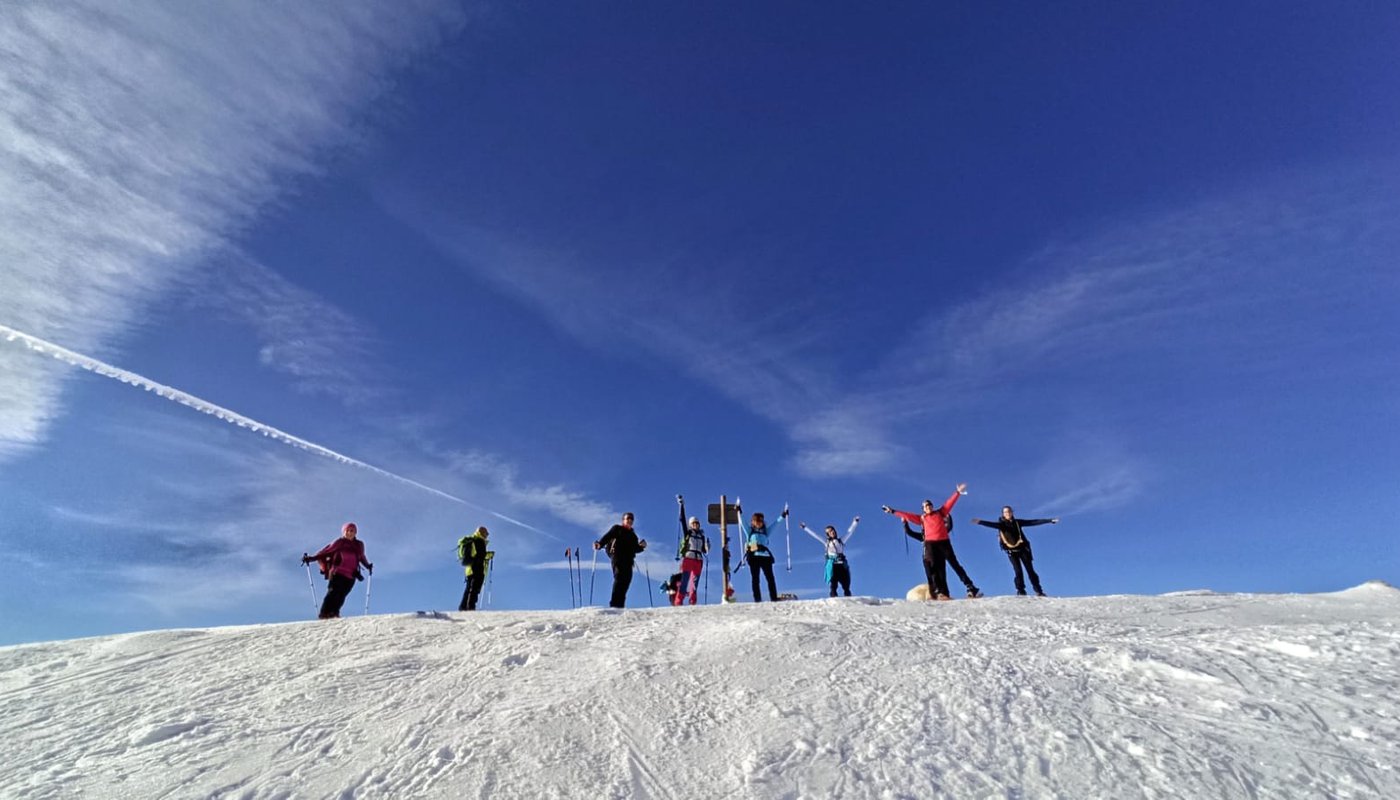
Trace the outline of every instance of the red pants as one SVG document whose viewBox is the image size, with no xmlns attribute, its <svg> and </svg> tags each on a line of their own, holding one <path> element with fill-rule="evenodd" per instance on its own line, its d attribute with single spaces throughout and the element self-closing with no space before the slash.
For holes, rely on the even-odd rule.
<svg viewBox="0 0 1400 800">
<path fill-rule="evenodd" d="M 678 606 L 684 604 L 685 599 L 689 599 L 690 604 L 697 605 L 697 593 L 703 569 L 703 561 L 698 559 L 686 558 L 681 561 L 680 572 L 683 576 L 681 584 L 673 596 L 673 604 Z"/>
</svg>

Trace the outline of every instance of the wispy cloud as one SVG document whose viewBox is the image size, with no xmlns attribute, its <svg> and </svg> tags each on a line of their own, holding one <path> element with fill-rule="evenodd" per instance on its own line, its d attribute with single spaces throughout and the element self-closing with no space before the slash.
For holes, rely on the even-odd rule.
<svg viewBox="0 0 1400 800">
<path fill-rule="evenodd" d="M 204 263 L 205 258 L 289 187 L 288 177 L 313 171 L 320 150 L 348 142 L 356 108 L 383 88 L 393 67 L 459 21 L 459 12 L 446 2 L 328 5 L 13 3 L 0 7 L 0 264 L 0 322 L 99 357 L 112 355 L 126 330 L 141 323 L 143 310 Z M 8 388 L 0 399 L 0 458 L 40 442 L 60 407 L 65 374 L 19 353 L 0 353 L 0 377 Z"/>
<path fill-rule="evenodd" d="M 1394 164 L 1291 173 L 1184 207 L 1127 217 L 1067 244 L 1050 245 L 1009 269 L 998 286 L 929 312 L 897 346 L 868 360 L 875 365 L 849 374 L 838 374 L 820 360 L 823 336 L 804 323 L 804 309 L 774 316 L 665 302 L 667 297 L 725 296 L 724 276 L 701 270 L 711 286 L 689 286 L 686 271 L 583 265 L 574 256 L 541 248 L 517 248 L 486 233 L 418 213 L 411 221 L 471 271 L 539 309 L 541 315 L 590 346 L 634 350 L 671 359 L 707 386 L 781 427 L 795 445 L 794 467 L 807 476 L 862 475 L 889 471 L 910 454 L 900 440 L 947 409 L 973 405 L 998 385 L 1060 370 L 1089 370 L 1120 359 L 1143 360 L 1183 352 L 1193 363 L 1224 362 L 1252 347 L 1265 347 L 1277 333 L 1299 338 L 1276 308 L 1336 304 L 1376 275 L 1397 238 Z M 561 292 L 577 300 L 570 308 L 624 307 L 627 315 L 602 315 L 562 310 L 556 302 Z M 1319 260 L 1339 267 L 1319 273 Z M 1103 489 L 1103 497 L 1128 491 Z M 736 283 L 730 296 L 744 294 Z"/>
<path fill-rule="evenodd" d="M 292 377 L 294 389 L 309 394 L 327 395 L 349 405 L 362 407 L 372 402 L 383 402 L 393 397 L 388 382 L 381 377 L 386 371 L 378 339 L 369 332 L 368 327 L 345 311 L 260 264 L 236 254 L 221 260 L 224 266 L 191 288 L 187 296 L 191 306 L 209 309 L 251 329 L 258 341 L 258 362 L 267 369 Z"/>
<path fill-rule="evenodd" d="M 531 485 L 520 483 L 517 467 L 492 455 L 477 451 L 449 453 L 445 455 L 450 469 L 457 474 L 485 480 L 511 504 L 516 507 L 547 513 L 563 521 L 591 530 L 601 530 L 620 519 L 620 513 L 607 504 L 593 499 L 585 493 L 558 485 Z"/>
<path fill-rule="evenodd" d="M 85 526 L 147 532 L 189 532 L 194 526 L 194 522 L 164 522 L 154 521 L 147 517 L 139 517 L 123 512 L 100 512 L 86 511 L 60 506 L 51 509 L 52 516 L 58 521 L 75 523 Z"/>
</svg>

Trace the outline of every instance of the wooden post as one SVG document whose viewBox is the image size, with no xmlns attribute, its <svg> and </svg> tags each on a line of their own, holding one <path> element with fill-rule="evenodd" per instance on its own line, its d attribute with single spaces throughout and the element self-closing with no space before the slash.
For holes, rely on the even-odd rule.
<svg viewBox="0 0 1400 800">
<path fill-rule="evenodd" d="M 732 602 L 732 590 L 730 586 L 730 561 L 731 557 L 727 532 L 727 523 L 728 511 L 727 496 L 721 495 L 720 533 L 722 542 L 722 603 Z"/>
</svg>

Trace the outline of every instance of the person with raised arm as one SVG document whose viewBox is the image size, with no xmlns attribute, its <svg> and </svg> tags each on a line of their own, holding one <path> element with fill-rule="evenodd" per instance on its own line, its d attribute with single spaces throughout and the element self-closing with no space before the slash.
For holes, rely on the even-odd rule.
<svg viewBox="0 0 1400 800">
<path fill-rule="evenodd" d="M 825 526 L 824 536 L 819 536 L 804 523 L 800 523 L 800 528 L 825 548 L 825 577 L 830 589 L 830 597 L 836 597 L 838 584 L 846 597 L 850 597 L 850 570 L 845 550 L 847 543 L 852 538 L 861 518 L 857 516 L 850 522 L 845 539 L 838 536 L 837 529 L 831 525 Z"/>
<path fill-rule="evenodd" d="M 1029 576 L 1034 593 L 1038 596 L 1045 596 L 1039 577 L 1033 566 L 1033 556 L 1030 543 L 1022 529 L 1024 527 L 1059 523 L 1059 518 L 1035 519 L 1020 519 L 1015 517 L 1011 506 L 1003 506 L 1000 519 L 989 521 L 974 518 L 972 521 L 976 524 L 998 530 L 1000 547 L 1007 554 L 1014 571 L 1014 584 L 1018 597 L 1027 595 L 1023 571 Z"/>
<path fill-rule="evenodd" d="M 882 507 L 883 511 L 894 515 L 908 523 L 919 525 L 922 530 L 923 562 L 931 599 L 946 600 L 951 598 L 947 585 L 946 566 L 951 566 L 963 583 L 969 598 L 982 597 L 981 593 L 958 561 L 950 540 L 952 525 L 951 511 L 961 496 L 966 493 L 966 484 L 961 482 L 941 507 L 935 507 L 931 500 L 923 500 L 923 514 L 893 509 L 887 505 Z"/>
<path fill-rule="evenodd" d="M 679 549 L 678 556 L 681 560 L 680 571 L 680 583 L 673 588 L 672 603 L 677 606 L 683 605 L 686 599 L 694 606 L 697 602 L 697 592 L 704 566 L 704 560 L 709 548 L 708 540 L 697 517 L 690 516 Z"/>
<path fill-rule="evenodd" d="M 751 573 L 752 591 L 755 602 L 761 602 L 760 583 L 760 572 L 765 576 L 770 600 L 776 602 L 778 597 L 773 570 L 775 558 L 769 546 L 769 537 L 763 512 L 756 512 L 752 514 L 750 526 L 745 526 L 742 519 L 742 510 L 740 509 L 739 523 L 744 536 L 746 557 Z M 780 515 L 785 518 L 789 515 L 786 508 Z"/>
</svg>

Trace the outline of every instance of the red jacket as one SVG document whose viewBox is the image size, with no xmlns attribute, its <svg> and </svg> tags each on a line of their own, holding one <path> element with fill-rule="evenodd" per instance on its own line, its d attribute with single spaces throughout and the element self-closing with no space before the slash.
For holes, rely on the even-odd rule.
<svg viewBox="0 0 1400 800">
<path fill-rule="evenodd" d="M 924 541 L 947 541 L 949 537 L 949 531 L 944 520 L 945 515 L 951 517 L 951 511 L 961 495 L 955 490 L 942 507 L 929 514 L 919 514 L 904 511 L 894 510 L 894 514 L 903 520 L 921 525 L 924 533 Z"/>
<path fill-rule="evenodd" d="M 330 572 L 352 578 L 361 563 L 368 563 L 364 554 L 364 544 L 357 539 L 352 541 L 342 536 L 326 546 L 313 557 L 323 564 L 323 573 Z"/>
</svg>

